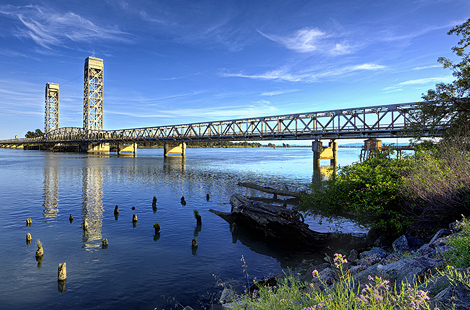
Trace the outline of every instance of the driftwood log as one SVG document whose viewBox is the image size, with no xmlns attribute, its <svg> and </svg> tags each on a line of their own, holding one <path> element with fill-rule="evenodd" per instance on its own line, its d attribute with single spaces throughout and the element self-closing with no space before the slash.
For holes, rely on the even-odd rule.
<svg viewBox="0 0 470 310">
<path fill-rule="evenodd" d="M 232 194 L 230 201 L 232 207 L 230 212 L 223 212 L 212 210 L 209 211 L 218 215 L 231 224 L 236 222 L 236 225 L 251 229 L 256 232 L 273 241 L 293 246 L 312 247 L 323 246 L 330 238 L 332 234 L 316 232 L 309 229 L 307 224 L 303 223 L 303 216 L 297 210 L 265 203 L 261 202 L 253 201 L 239 194 Z"/>
<path fill-rule="evenodd" d="M 286 189 L 286 190 L 272 188 L 272 187 L 261 186 L 253 183 L 249 183 L 239 182 L 238 185 L 240 186 L 249 188 L 276 195 L 288 196 L 293 197 L 300 198 L 300 192 L 291 191 Z"/>
</svg>

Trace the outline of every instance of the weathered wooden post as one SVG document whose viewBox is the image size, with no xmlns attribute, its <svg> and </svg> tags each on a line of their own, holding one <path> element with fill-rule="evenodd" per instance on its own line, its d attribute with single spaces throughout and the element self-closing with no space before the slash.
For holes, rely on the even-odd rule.
<svg viewBox="0 0 470 310">
<path fill-rule="evenodd" d="M 29 233 L 27 233 L 26 238 L 26 243 L 28 247 L 31 243 L 32 239 L 32 237 L 30 233 Z"/>
<path fill-rule="evenodd" d="M 209 201 L 210 199 L 210 195 L 208 194 L 206 194 L 206 200 Z"/>
<path fill-rule="evenodd" d="M 153 197 L 152 206 L 153 212 L 155 213 L 157 209 L 156 205 L 157 201 L 157 199 L 155 196 Z"/>
<path fill-rule="evenodd" d="M 119 214 L 119 210 L 118 205 L 116 205 L 114 211 L 114 216 L 116 221 L 118 220 Z"/>
<path fill-rule="evenodd" d="M 70 223 L 74 222 L 73 221 L 73 216 L 74 215 L 70 214 L 69 219 Z"/>
<path fill-rule="evenodd" d="M 58 290 L 61 294 L 62 293 L 66 292 L 66 281 L 67 277 L 66 266 L 66 262 L 62 263 L 60 263 L 58 267 Z"/>
<path fill-rule="evenodd" d="M 85 218 L 83 223 L 82 226 L 83 230 L 86 230 L 84 231 L 88 230 L 88 222 L 86 218 Z"/>
<path fill-rule="evenodd" d="M 31 218 L 27 218 L 26 221 L 26 225 L 27 227 L 31 226 L 32 222 Z"/>
<path fill-rule="evenodd" d="M 60 263 L 58 267 L 58 280 L 61 281 L 65 281 L 67 277 L 66 266 L 66 262 L 62 263 Z"/>
<path fill-rule="evenodd" d="M 181 199 L 181 203 L 184 207 L 186 204 L 186 202 L 184 196 L 182 196 Z"/>
<path fill-rule="evenodd" d="M 105 237 L 102 241 L 102 249 L 107 249 L 108 245 L 108 241 Z"/>
<path fill-rule="evenodd" d="M 202 224 L 202 220 L 201 216 L 196 208 L 195 210 L 194 208 L 193 214 L 194 212 L 194 216 L 197 222 L 197 226 L 201 226 Z"/>
<path fill-rule="evenodd" d="M 155 234 L 160 234 L 160 226 L 156 221 L 153 225 L 153 226 L 155 230 Z"/>
<path fill-rule="evenodd" d="M 35 255 L 36 256 L 36 260 L 41 259 L 41 261 L 44 253 L 42 244 L 40 240 L 37 241 L 37 246 L 38 248 Z"/>
</svg>

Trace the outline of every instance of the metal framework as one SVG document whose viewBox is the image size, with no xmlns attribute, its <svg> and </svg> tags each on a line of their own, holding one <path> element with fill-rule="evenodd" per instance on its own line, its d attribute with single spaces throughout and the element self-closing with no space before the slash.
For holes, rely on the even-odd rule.
<svg viewBox="0 0 470 310">
<path fill-rule="evenodd" d="M 46 134 L 59 128 L 59 84 L 53 83 L 47 83 L 45 89 L 45 132 Z"/>
<path fill-rule="evenodd" d="M 416 103 L 397 104 L 369 107 L 345 109 L 274 116 L 178 125 L 114 130 L 87 130 L 75 127 L 58 129 L 38 138 L 0 141 L 0 144 L 4 143 L 11 144 L 38 142 L 70 143 L 85 142 L 159 142 L 178 141 L 183 142 L 217 140 L 241 141 L 254 140 L 304 140 L 327 139 L 355 139 L 372 137 L 383 138 L 408 137 L 412 134 L 406 131 L 406 127 L 416 109 Z M 447 124 L 442 123 L 442 128 Z"/>
<path fill-rule="evenodd" d="M 84 72 L 84 94 L 83 117 L 83 127 L 86 132 L 96 130 L 103 130 L 103 75 L 104 73 L 103 60 L 95 57 L 89 57 L 85 59 Z"/>
</svg>

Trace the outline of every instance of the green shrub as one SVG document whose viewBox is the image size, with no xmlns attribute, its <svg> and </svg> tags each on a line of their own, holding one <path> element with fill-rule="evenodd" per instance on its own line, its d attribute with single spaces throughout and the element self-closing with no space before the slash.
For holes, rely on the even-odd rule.
<svg viewBox="0 0 470 310">
<path fill-rule="evenodd" d="M 429 225 L 433 222 L 438 222 L 437 225 L 447 223 L 457 218 L 462 214 L 470 214 L 470 144 L 467 138 L 455 137 L 443 140 L 431 147 L 417 151 L 415 156 L 411 157 L 411 164 L 409 169 L 406 174 L 406 185 L 403 189 L 403 194 L 408 201 L 414 201 L 414 205 L 407 211 L 415 215 L 415 221 L 425 223 L 421 226 Z"/>
<path fill-rule="evenodd" d="M 466 268 L 470 266 L 470 221 L 463 217 L 462 224 L 462 232 L 452 235 L 447 242 L 451 249 L 443 254 L 448 264 L 459 268 L 461 267 Z"/>
<path fill-rule="evenodd" d="M 311 194 L 303 195 L 300 208 L 308 213 L 320 215 L 331 218 L 338 216 L 351 216 L 358 224 L 399 234 L 405 230 L 409 222 L 402 209 L 402 192 L 405 185 L 404 173 L 409 167 L 410 161 L 408 157 L 402 158 L 395 158 L 391 151 L 376 151 L 374 156 L 362 162 L 339 168 L 337 176 L 323 182 L 319 185 L 313 185 Z"/>
</svg>

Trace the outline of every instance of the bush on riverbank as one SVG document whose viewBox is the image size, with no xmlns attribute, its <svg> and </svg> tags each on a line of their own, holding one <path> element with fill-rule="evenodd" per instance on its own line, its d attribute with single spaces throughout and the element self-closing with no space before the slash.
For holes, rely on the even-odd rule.
<svg viewBox="0 0 470 310">
<path fill-rule="evenodd" d="M 328 180 L 323 181 L 320 185 L 312 184 L 312 193 L 302 196 L 300 208 L 308 213 L 333 218 L 339 216 L 351 216 L 358 224 L 386 231 L 392 231 L 397 234 L 402 233 L 407 227 L 410 222 L 403 210 L 403 193 L 405 185 L 405 172 L 410 169 L 410 161 L 408 157 L 396 158 L 391 150 L 373 153 L 373 156 L 361 162 L 339 168 L 337 176 Z"/>
<path fill-rule="evenodd" d="M 402 192 L 404 199 L 409 203 L 405 211 L 409 212 L 413 220 L 415 229 L 423 229 L 430 226 L 439 226 L 463 215 L 470 214 L 470 143 L 468 137 L 453 137 L 442 140 L 436 144 L 417 151 L 415 156 L 410 157 L 410 167 L 405 173 L 405 185 Z"/>
<path fill-rule="evenodd" d="M 324 181 L 319 185 L 312 185 L 312 193 L 302 196 L 301 209 L 311 214 L 316 214 L 330 218 L 341 216 L 350 216 L 360 225 L 381 230 L 392 235 L 400 235 L 408 229 L 423 234 L 433 233 L 428 231 L 430 227 L 438 227 L 459 217 L 470 213 L 470 143 L 466 137 L 451 137 L 430 146 L 417 148 L 415 155 L 397 159 L 390 151 L 378 152 L 374 156 L 362 162 L 339 168 L 337 177 Z"/>
</svg>

